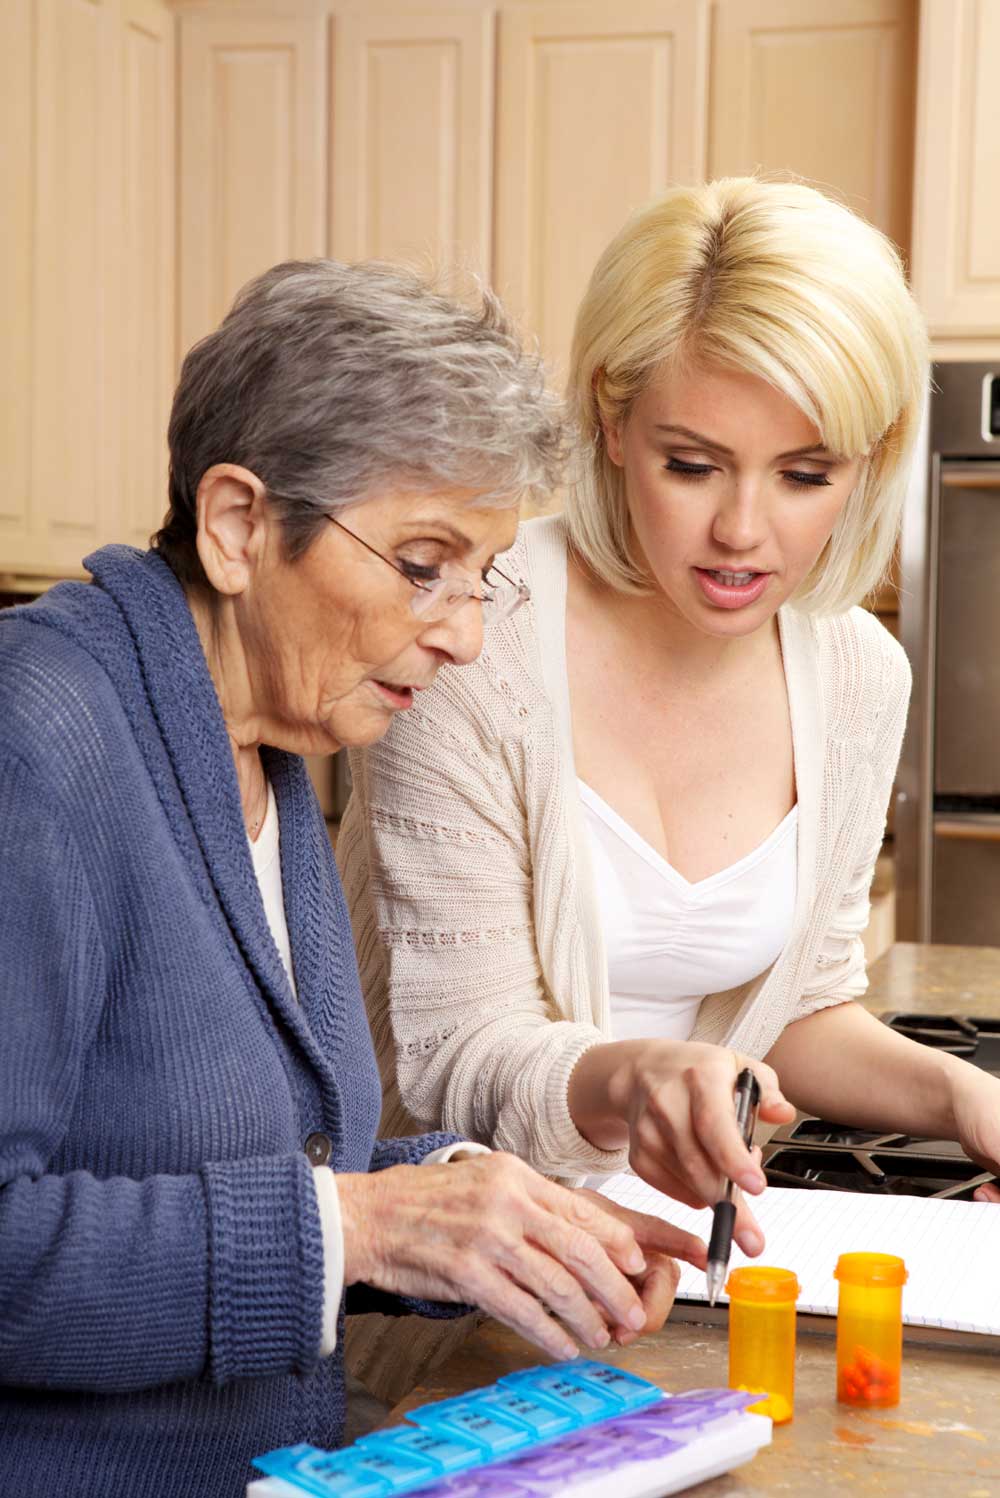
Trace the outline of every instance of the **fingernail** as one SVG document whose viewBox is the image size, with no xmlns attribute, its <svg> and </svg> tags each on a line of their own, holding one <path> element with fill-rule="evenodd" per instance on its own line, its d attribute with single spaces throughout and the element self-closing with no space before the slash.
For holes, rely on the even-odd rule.
<svg viewBox="0 0 1000 1498">
<path fill-rule="evenodd" d="M 595 1334 L 593 1338 L 593 1345 L 602 1348 L 609 1345 L 611 1338 L 610 1332 L 606 1327 L 602 1327 Z"/>
<path fill-rule="evenodd" d="M 747 1171 L 738 1178 L 737 1184 L 744 1190 L 754 1194 L 758 1193 L 763 1190 L 766 1184 L 765 1178 L 758 1172 Z"/>
<path fill-rule="evenodd" d="M 638 1274 L 644 1272 L 646 1268 L 646 1261 L 641 1251 L 637 1247 L 629 1257 L 627 1261 L 627 1272 L 631 1274 Z"/>
<path fill-rule="evenodd" d="M 760 1252 L 763 1247 L 763 1240 L 757 1233 L 749 1232 L 746 1236 L 746 1252 L 752 1255 Z"/>
<path fill-rule="evenodd" d="M 563 1343 L 558 1356 L 565 1361 L 571 1361 L 578 1357 L 579 1351 L 574 1343 L 568 1341 Z"/>
<path fill-rule="evenodd" d="M 646 1314 L 641 1306 L 633 1308 L 628 1314 L 627 1319 L 627 1324 L 634 1330 L 640 1330 L 645 1326 L 646 1320 Z"/>
</svg>

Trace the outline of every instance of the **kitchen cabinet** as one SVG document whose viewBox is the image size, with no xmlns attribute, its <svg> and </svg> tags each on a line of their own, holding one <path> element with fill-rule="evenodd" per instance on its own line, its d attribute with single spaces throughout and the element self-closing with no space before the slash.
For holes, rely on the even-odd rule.
<svg viewBox="0 0 1000 1498">
<path fill-rule="evenodd" d="M 498 288 L 551 361 L 553 384 L 563 384 L 576 307 L 597 254 L 630 212 L 671 183 L 743 171 L 790 172 L 825 183 L 908 247 L 918 0 L 560 0 L 4 0 L 0 8 L 0 130 L 15 147 L 3 157 L 5 221 L 0 256 L 6 355 L 0 375 L 0 572 L 15 579 L 77 572 L 82 555 L 110 538 L 144 543 L 165 508 L 167 412 L 180 354 L 219 321 L 240 285 L 273 262 L 293 257 L 401 258 L 424 268 L 474 270 Z M 925 0 L 921 13 L 920 136 L 928 181 L 946 181 L 954 214 L 921 188 L 912 247 L 919 291 L 937 329 L 953 339 L 992 329 L 1000 349 L 1000 221 L 988 191 L 993 151 L 989 58 L 1000 54 L 997 8 L 965 0 Z"/>
<path fill-rule="evenodd" d="M 209 6 L 179 13 L 179 330 L 181 354 L 218 324 L 239 288 L 254 275 L 276 262 L 324 253 L 327 68 L 325 16 L 313 6 L 283 7 L 259 5 Z"/>
<path fill-rule="evenodd" d="M 564 380 L 575 311 L 599 254 L 630 213 L 673 182 L 700 180 L 705 174 L 709 6 L 701 0 L 635 0 L 617 5 L 549 0 L 545 3 L 501 7 L 497 133 L 497 225 L 494 285 L 540 341 L 560 387 Z"/>
<path fill-rule="evenodd" d="M 7 336 L 1 401 L 3 480 L 0 486 L 0 570 L 31 575 L 77 573 L 82 555 L 106 539 L 147 539 L 163 510 L 165 463 L 164 431 L 174 364 L 173 289 L 173 18 L 161 0 L 13 0 L 0 8 L 3 132 L 8 143 L 1 287 Z"/>
<path fill-rule="evenodd" d="M 329 247 L 335 257 L 349 261 L 370 258 L 404 259 L 426 269 L 456 264 L 488 276 L 491 262 L 495 45 L 495 6 L 475 3 L 459 6 L 366 5 L 360 9 L 339 8 L 331 18 L 334 65 L 332 70 Z"/>
<path fill-rule="evenodd" d="M 917 0 L 846 0 L 833 10 L 822 0 L 432 0 L 176 0 L 181 37 L 181 345 L 214 326 L 240 281 L 288 254 L 399 258 L 426 268 L 474 270 L 489 278 L 548 356 L 556 386 L 564 377 L 576 307 L 598 253 L 628 214 L 671 183 L 754 170 L 789 172 L 826 183 L 905 246 L 909 241 Z"/>
<path fill-rule="evenodd" d="M 980 0 L 922 0 L 920 29 L 913 262 L 913 288 L 928 319 L 938 358 L 991 359 L 1000 355 L 1000 204 L 996 190 L 1000 164 L 1000 94 L 995 83 L 1000 52 L 1000 6 Z"/>
<path fill-rule="evenodd" d="M 715 0 L 712 48 L 712 101 L 709 158 L 710 176 L 740 175 L 755 171 L 792 173 L 833 190 L 846 204 L 865 215 L 906 252 L 910 241 L 913 124 L 918 8 L 912 0 L 769 0 Z"/>
</svg>

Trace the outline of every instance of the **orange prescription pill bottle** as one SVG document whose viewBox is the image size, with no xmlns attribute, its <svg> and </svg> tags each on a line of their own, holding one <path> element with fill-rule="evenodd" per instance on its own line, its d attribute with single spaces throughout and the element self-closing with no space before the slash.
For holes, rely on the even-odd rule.
<svg viewBox="0 0 1000 1498">
<path fill-rule="evenodd" d="M 732 1269 L 725 1288 L 730 1297 L 729 1318 L 729 1384 L 731 1388 L 766 1392 L 767 1398 L 750 1407 L 754 1412 L 769 1415 L 776 1424 L 788 1422 L 793 1415 L 796 1320 L 796 1301 L 800 1290 L 795 1273 L 786 1269 L 753 1265 Z"/>
<path fill-rule="evenodd" d="M 837 1329 L 837 1397 L 841 1402 L 864 1406 L 889 1407 L 899 1403 L 902 1354 L 902 1291 L 907 1275 L 903 1259 L 892 1255 L 859 1252 L 840 1255 L 835 1272 L 839 1285 Z"/>
</svg>

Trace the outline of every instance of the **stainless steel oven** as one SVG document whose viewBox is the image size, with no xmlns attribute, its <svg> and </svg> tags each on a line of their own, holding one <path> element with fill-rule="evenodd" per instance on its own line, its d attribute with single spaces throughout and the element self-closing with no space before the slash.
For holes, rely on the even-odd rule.
<svg viewBox="0 0 1000 1498">
<path fill-rule="evenodd" d="M 914 671 L 914 694 L 897 787 L 895 826 L 897 878 L 897 933 L 900 939 L 969 944 L 1000 944 L 1000 364 L 936 364 L 925 434 L 925 450 L 908 497 L 902 540 L 901 635 Z"/>
</svg>

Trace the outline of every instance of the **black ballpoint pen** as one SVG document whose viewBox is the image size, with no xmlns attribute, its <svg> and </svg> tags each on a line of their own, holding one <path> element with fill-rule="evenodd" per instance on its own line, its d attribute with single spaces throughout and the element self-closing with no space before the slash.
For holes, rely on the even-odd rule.
<svg viewBox="0 0 1000 1498">
<path fill-rule="evenodd" d="M 724 1282 L 730 1258 L 736 1209 L 733 1199 L 734 1188 L 732 1180 L 727 1180 L 723 1198 L 715 1204 L 707 1259 L 706 1276 L 710 1306 L 714 1306 Z M 747 1067 L 738 1076 L 735 1089 L 736 1105 L 736 1121 L 745 1145 L 751 1149 L 760 1096 L 760 1087 L 754 1072 Z"/>
</svg>

